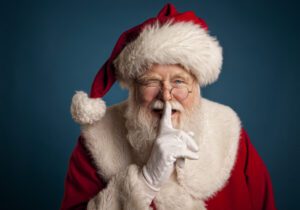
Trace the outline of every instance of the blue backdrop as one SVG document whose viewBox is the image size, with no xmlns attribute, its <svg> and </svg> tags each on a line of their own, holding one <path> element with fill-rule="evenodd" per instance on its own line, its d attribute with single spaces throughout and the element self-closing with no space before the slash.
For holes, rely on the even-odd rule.
<svg viewBox="0 0 300 210">
<path fill-rule="evenodd" d="M 93 79 L 99 68 L 109 56 L 114 45 L 121 32 L 155 15 L 167 1 L 116 1 L 100 0 L 81 1 L 30 0 L 26 1 L 1 1 L 1 63 L 0 92 L 1 156 L 1 209 L 58 209 L 63 195 L 63 184 L 69 158 L 80 131 L 79 126 L 72 121 L 69 111 L 70 100 L 75 90 L 83 90 L 88 92 Z M 203 89 L 203 95 L 212 100 L 229 105 L 237 111 L 255 146 L 265 162 L 270 172 L 274 186 L 276 202 L 279 209 L 300 209 L 299 200 L 299 140 L 298 136 L 299 102 L 299 59 L 299 17 L 296 5 L 291 1 L 270 1 L 254 0 L 250 1 L 216 0 L 197 0 L 171 1 L 180 11 L 193 10 L 207 21 L 212 35 L 217 37 L 224 49 L 224 65 L 218 82 Z M 109 106 L 127 98 L 127 93 L 116 84 L 105 98 Z"/>
</svg>

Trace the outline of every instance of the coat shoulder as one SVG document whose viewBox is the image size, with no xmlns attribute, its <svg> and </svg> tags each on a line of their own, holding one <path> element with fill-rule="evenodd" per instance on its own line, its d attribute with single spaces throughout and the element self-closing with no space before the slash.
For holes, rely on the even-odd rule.
<svg viewBox="0 0 300 210">
<path fill-rule="evenodd" d="M 203 112 L 204 112 L 210 117 L 214 116 L 213 118 L 222 122 L 224 122 L 227 118 L 227 120 L 229 119 L 237 121 L 240 121 L 237 113 L 229 106 L 216 102 L 203 98 L 202 100 L 202 104 Z"/>
<path fill-rule="evenodd" d="M 84 137 L 86 146 L 89 151 L 94 159 L 95 162 L 98 167 L 98 173 L 107 180 L 111 178 L 115 174 L 119 171 L 123 169 L 132 162 L 131 152 L 131 148 L 127 140 L 126 141 L 127 131 L 125 125 L 125 121 L 124 114 L 127 106 L 127 102 L 122 102 L 122 103 L 109 107 L 106 112 L 103 118 L 95 124 L 82 126 L 81 129 L 82 136 Z"/>
<path fill-rule="evenodd" d="M 202 102 L 202 111 L 203 119 L 205 119 L 205 127 L 221 137 L 223 139 L 231 140 L 235 140 L 239 139 L 240 134 L 241 130 L 241 123 L 240 119 L 238 115 L 231 107 L 215 102 L 211 101 L 207 99 L 203 99 Z"/>
</svg>

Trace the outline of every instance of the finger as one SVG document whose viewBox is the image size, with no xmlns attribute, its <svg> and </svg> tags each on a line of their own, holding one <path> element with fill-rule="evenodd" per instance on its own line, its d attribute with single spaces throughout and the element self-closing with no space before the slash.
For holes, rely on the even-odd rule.
<svg viewBox="0 0 300 210">
<path fill-rule="evenodd" d="M 171 104 L 169 102 L 165 102 L 165 104 L 163 114 L 161 121 L 161 125 L 164 126 L 171 127 L 171 128 L 173 127 L 172 124 L 171 116 L 172 112 Z"/>
<path fill-rule="evenodd" d="M 195 134 L 193 133 L 195 132 L 189 131 L 187 132 L 189 136 L 194 137 Z"/>
<path fill-rule="evenodd" d="M 179 138 L 186 144 L 187 148 L 194 152 L 195 152 L 199 151 L 199 147 L 198 146 L 193 138 L 183 131 L 180 131 Z"/>
<path fill-rule="evenodd" d="M 176 154 L 174 154 L 174 156 L 176 159 L 179 158 L 185 158 L 193 160 L 195 160 L 199 159 L 199 157 L 197 153 L 190 151 L 186 149 L 183 150 Z"/>
<path fill-rule="evenodd" d="M 179 168 L 183 169 L 185 164 L 185 159 L 183 158 L 179 158 L 176 160 L 176 164 Z"/>
</svg>

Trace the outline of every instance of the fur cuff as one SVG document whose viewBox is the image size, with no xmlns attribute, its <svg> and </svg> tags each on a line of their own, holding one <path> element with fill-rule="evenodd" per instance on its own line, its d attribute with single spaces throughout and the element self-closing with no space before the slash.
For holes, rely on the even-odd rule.
<svg viewBox="0 0 300 210">
<path fill-rule="evenodd" d="M 106 106 L 104 101 L 100 98 L 89 98 L 87 94 L 85 92 L 81 91 L 77 91 L 73 98 L 72 97 L 71 112 L 72 118 L 78 123 L 83 125 L 84 124 L 92 124 L 101 119 L 104 115 L 106 110 Z"/>
<path fill-rule="evenodd" d="M 97 194 L 94 198 L 89 201 L 87 208 L 89 210 L 101 210 L 103 209 L 118 210 L 122 209 L 127 210 L 148 210 L 152 209 L 150 206 L 151 200 L 149 200 L 149 188 L 146 184 L 141 178 L 140 173 L 141 175 L 140 169 L 135 165 L 130 165 L 125 171 L 118 174 L 111 179 L 107 187 Z"/>
</svg>

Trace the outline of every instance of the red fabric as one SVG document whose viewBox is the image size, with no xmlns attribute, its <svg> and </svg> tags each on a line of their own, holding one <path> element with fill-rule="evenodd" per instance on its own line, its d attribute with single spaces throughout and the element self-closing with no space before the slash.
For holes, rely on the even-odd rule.
<svg viewBox="0 0 300 210">
<path fill-rule="evenodd" d="M 244 210 L 272 210 L 276 209 L 275 206 L 274 197 L 270 177 L 266 168 L 262 160 L 255 149 L 251 143 L 246 131 L 242 129 L 240 139 L 238 154 L 236 162 L 227 185 L 212 198 L 206 202 L 207 204 L 208 210 L 220 210 L 218 209 L 227 210 L 241 209 Z"/>
<path fill-rule="evenodd" d="M 71 156 L 68 169 L 67 174 L 65 181 L 65 190 L 63 199 L 61 207 L 61 210 L 81 210 L 86 209 L 87 204 L 89 200 L 97 194 L 100 190 L 104 188 L 104 184 L 101 180 L 96 171 L 95 167 L 92 163 L 92 160 L 87 151 L 83 143 L 83 138 L 79 137 L 78 142 Z"/>
<path fill-rule="evenodd" d="M 243 129 L 241 133 L 237 160 L 230 177 L 226 186 L 213 197 L 206 202 L 207 206 L 207 210 L 272 210 L 276 210 L 271 182 L 267 169 L 250 141 L 249 137 Z M 62 204 L 61 209 L 72 209 L 81 210 L 85 209 L 88 201 L 90 199 L 105 187 L 100 178 L 97 174 L 96 170 L 82 143 L 83 139 L 80 138 L 71 158 L 65 184 L 65 192 Z"/>
<path fill-rule="evenodd" d="M 109 90 L 116 80 L 114 67 L 113 62 L 127 44 L 137 38 L 141 31 L 144 27 L 157 21 L 164 23 L 172 19 L 175 22 L 186 22 L 190 21 L 201 27 L 206 30 L 209 28 L 203 19 L 199 18 L 191 11 L 186 12 L 182 13 L 177 12 L 176 8 L 171 4 L 166 4 L 158 14 L 156 17 L 151 18 L 147 20 L 141 24 L 134 27 L 122 33 L 117 42 L 110 56 L 110 57 L 100 69 L 96 75 L 91 88 L 90 97 L 95 98 L 103 97 Z"/>
</svg>

